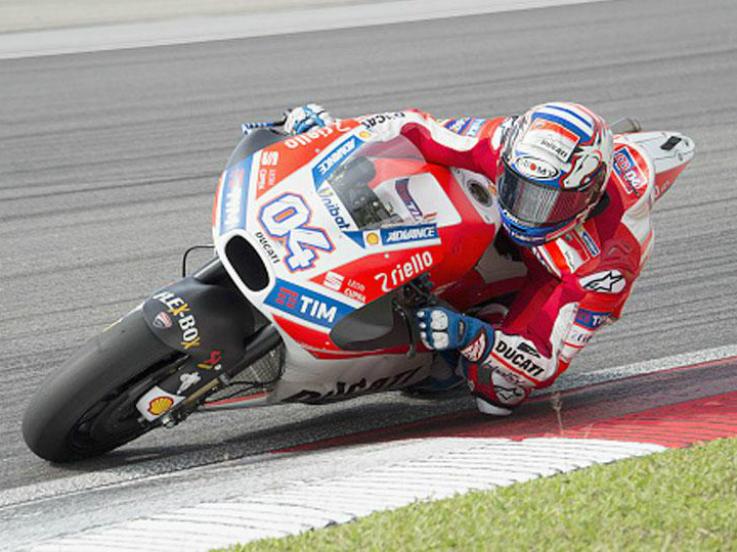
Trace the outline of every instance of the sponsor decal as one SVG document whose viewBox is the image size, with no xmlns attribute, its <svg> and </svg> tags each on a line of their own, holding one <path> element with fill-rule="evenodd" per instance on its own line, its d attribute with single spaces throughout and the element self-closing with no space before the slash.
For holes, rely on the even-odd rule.
<svg viewBox="0 0 737 552">
<path fill-rule="evenodd" d="M 362 303 L 366 303 L 365 286 L 354 280 L 348 280 L 348 286 L 343 289 L 342 292 L 346 296 Z"/>
<path fill-rule="evenodd" d="M 371 129 L 377 125 L 379 125 L 394 119 L 403 118 L 406 116 L 404 112 L 389 112 L 387 113 L 381 113 L 365 117 L 361 117 L 358 119 L 367 129 Z"/>
<path fill-rule="evenodd" d="M 426 251 L 415 253 L 408 260 L 396 264 L 394 268 L 388 272 L 380 272 L 374 276 L 374 280 L 380 283 L 382 291 L 387 292 L 409 281 L 418 276 L 432 266 L 434 261 L 431 252 L 426 250 Z"/>
<path fill-rule="evenodd" d="M 196 322 L 195 316 L 190 313 L 190 307 L 182 298 L 177 296 L 172 291 L 162 291 L 152 296 L 153 299 L 157 300 L 163 304 L 168 308 L 168 314 L 176 321 L 181 333 L 181 345 L 186 350 L 199 347 L 200 343 L 200 337 Z"/>
<path fill-rule="evenodd" d="M 345 279 L 343 275 L 330 271 L 328 271 L 325 275 L 323 282 L 324 286 L 336 291 L 340 291 L 342 286 Z"/>
<path fill-rule="evenodd" d="M 331 328 L 342 318 L 355 309 L 346 304 L 306 288 L 278 279 L 264 302 L 273 308 L 326 328 Z"/>
<path fill-rule="evenodd" d="M 356 136 L 351 136 L 331 151 L 313 168 L 312 173 L 316 187 L 327 179 L 339 165 L 353 153 L 364 142 Z"/>
<path fill-rule="evenodd" d="M 322 282 L 323 286 L 343 294 L 346 296 L 363 303 L 367 302 L 365 293 L 366 289 L 365 285 L 351 278 L 347 278 L 341 274 L 329 270 L 324 276 Z"/>
<path fill-rule="evenodd" d="M 279 152 L 266 150 L 261 152 L 260 159 L 260 167 L 258 172 L 257 185 L 258 192 L 262 192 L 274 186 L 277 176 L 277 172 L 275 168 L 278 164 L 279 160 Z"/>
<path fill-rule="evenodd" d="M 162 311 L 163 312 L 159 312 L 153 320 L 153 324 L 156 328 L 163 329 L 168 329 L 172 327 L 173 323 L 171 318 L 166 312 Z"/>
<path fill-rule="evenodd" d="M 188 389 L 194 385 L 200 382 L 202 378 L 197 372 L 193 372 L 191 373 L 187 373 L 180 375 L 180 385 L 176 392 L 179 396 Z"/>
<path fill-rule="evenodd" d="M 425 242 L 431 242 L 439 239 L 437 225 L 431 223 L 408 226 L 384 228 L 379 230 L 359 231 L 349 231 L 344 233 L 362 248 L 379 246 L 381 245 L 388 246 L 406 243 Z"/>
<path fill-rule="evenodd" d="M 171 397 L 167 396 L 158 396 L 149 401 L 149 404 L 147 410 L 151 415 L 157 416 L 162 414 L 169 410 L 173 405 L 174 401 Z"/>
<path fill-rule="evenodd" d="M 590 253 L 592 257 L 596 257 L 601 253 L 600 249 L 593 238 L 585 229 L 582 229 L 577 232 L 589 253 Z"/>
<path fill-rule="evenodd" d="M 259 219 L 266 232 L 270 237 L 283 240 L 288 253 L 284 259 L 288 269 L 292 272 L 309 269 L 313 267 L 318 256 L 318 251 L 331 252 L 335 249 L 326 232 L 320 228 L 307 226 L 313 213 L 303 198 L 297 194 L 287 193 L 276 198 L 263 206 L 259 213 Z"/>
<path fill-rule="evenodd" d="M 222 367 L 221 363 L 222 357 L 222 352 L 219 350 L 212 350 L 210 354 L 209 358 L 202 362 L 197 364 L 197 368 L 205 370 L 212 370 L 219 371 Z"/>
<path fill-rule="evenodd" d="M 568 345 L 583 346 L 587 344 L 591 339 L 593 335 L 592 331 L 588 330 L 582 330 L 578 331 L 574 330 L 567 336 L 565 344 Z"/>
<path fill-rule="evenodd" d="M 523 156 L 517 158 L 514 162 L 515 168 L 522 174 L 529 177 L 540 180 L 550 180 L 558 177 L 560 171 L 551 164 L 544 160 L 529 156 Z"/>
<path fill-rule="evenodd" d="M 634 159 L 631 153 L 628 149 L 624 148 L 615 152 L 614 157 L 614 169 L 620 179 L 625 185 L 625 191 L 629 194 L 633 194 L 637 197 L 640 197 L 641 193 L 647 184 L 647 178 L 644 173 Z"/>
<path fill-rule="evenodd" d="M 412 196 L 409 191 L 409 186 L 410 178 L 404 178 L 396 181 L 395 184 L 395 189 L 398 195 L 407 208 L 413 218 L 418 219 L 430 219 L 438 214 L 434 212 L 424 215 L 421 209 Z"/>
<path fill-rule="evenodd" d="M 470 361 L 473 362 L 478 362 L 482 357 L 486 349 L 487 343 L 486 333 L 482 328 L 469 345 L 459 351 L 460 353 Z"/>
<path fill-rule="evenodd" d="M 578 279 L 581 285 L 584 289 L 591 291 L 605 293 L 618 293 L 624 290 L 626 283 L 625 277 L 617 270 L 610 270 L 603 272 L 599 272 L 583 278 Z"/>
<path fill-rule="evenodd" d="M 547 151 L 557 157 L 560 161 L 567 162 L 574 150 L 580 139 L 576 134 L 557 123 L 543 118 L 537 118 L 530 125 L 523 140 L 526 145 L 535 146 Z"/>
<path fill-rule="evenodd" d="M 463 118 L 451 119 L 447 120 L 443 125 L 446 128 L 451 131 L 458 134 L 462 134 L 471 121 L 471 118 L 467 117 L 461 117 Z"/>
<path fill-rule="evenodd" d="M 329 126 L 325 127 L 316 127 L 311 129 L 306 132 L 291 137 L 284 141 L 287 148 L 294 149 L 308 145 L 314 141 L 324 137 L 330 136 L 334 132 L 334 128 Z"/>
<path fill-rule="evenodd" d="M 519 350 L 536 358 L 541 358 L 539 352 L 532 346 L 524 342 L 520 342 L 517 347 Z"/>
<path fill-rule="evenodd" d="M 524 391 L 516 387 L 505 387 L 501 385 L 494 385 L 494 392 L 499 402 L 505 405 L 512 406 L 519 404 L 525 397 Z"/>
<path fill-rule="evenodd" d="M 575 323 L 580 326 L 593 330 L 598 328 L 608 320 L 611 314 L 610 312 L 599 312 L 581 308 L 579 308 L 575 318 Z"/>
<path fill-rule="evenodd" d="M 494 376 L 500 376 L 501 379 L 505 380 L 506 384 L 513 386 L 529 386 L 529 381 L 522 377 L 512 372 L 505 370 L 494 369 Z"/>
<path fill-rule="evenodd" d="M 497 339 L 494 347 L 494 351 L 498 359 L 502 359 L 512 366 L 534 377 L 540 376 L 544 374 L 544 369 L 529 358 L 527 352 L 513 346 L 502 339 Z"/>
<path fill-rule="evenodd" d="M 381 245 L 381 239 L 379 233 L 375 232 L 367 232 L 364 237 L 366 244 L 372 246 Z"/>
<path fill-rule="evenodd" d="M 258 192 L 262 192 L 274 186 L 276 182 L 277 174 L 276 169 L 270 169 L 260 168 L 258 172 L 257 185 Z"/>
<path fill-rule="evenodd" d="M 278 264 L 280 261 L 279 257 L 274 249 L 272 245 L 266 237 L 261 231 L 256 231 L 254 234 L 258 242 L 261 247 L 266 253 L 269 258 L 273 264 Z"/>
<path fill-rule="evenodd" d="M 402 243 L 413 242 L 438 239 L 437 226 L 434 224 L 425 224 L 421 225 L 411 226 L 392 229 L 380 229 L 382 241 L 383 245 L 392 245 Z"/>
<path fill-rule="evenodd" d="M 485 121 L 485 119 L 474 118 L 472 123 L 470 124 L 466 133 L 466 136 L 472 137 L 476 137 L 482 126 Z"/>
<path fill-rule="evenodd" d="M 246 210 L 245 205 L 248 192 L 248 188 L 252 163 L 252 157 L 248 157 L 239 164 L 227 171 L 223 176 L 221 194 L 220 235 L 236 228 L 241 228 L 245 227 L 246 217 Z"/>
<path fill-rule="evenodd" d="M 490 379 L 493 386 L 494 393 L 499 402 L 508 406 L 515 406 L 522 402 L 527 396 L 528 392 L 526 390 L 525 385 L 529 386 L 529 383 L 525 384 L 518 384 L 509 380 L 507 374 L 510 372 L 494 369 Z"/>
<path fill-rule="evenodd" d="M 373 381 L 367 381 L 364 377 L 357 382 L 351 383 L 339 381 L 336 384 L 334 389 L 327 392 L 321 392 L 310 390 L 302 390 L 284 399 L 282 402 L 290 402 L 317 403 L 332 400 L 341 400 L 353 395 L 383 391 L 404 387 L 417 373 L 421 368 L 419 367 L 388 377 L 381 378 Z"/>
<path fill-rule="evenodd" d="M 356 227 L 349 213 L 342 204 L 332 188 L 325 183 L 317 192 L 329 214 L 338 227 L 342 230 L 355 230 Z"/>
<path fill-rule="evenodd" d="M 261 152 L 260 163 L 261 167 L 273 167 L 277 165 L 279 161 L 279 151 L 271 151 L 265 150 Z"/>
</svg>

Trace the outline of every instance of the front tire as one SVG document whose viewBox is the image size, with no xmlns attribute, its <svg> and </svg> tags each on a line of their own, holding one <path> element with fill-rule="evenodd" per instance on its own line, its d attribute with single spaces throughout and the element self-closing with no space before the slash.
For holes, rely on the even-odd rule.
<svg viewBox="0 0 737 552">
<path fill-rule="evenodd" d="M 173 350 L 158 339 L 147 326 L 141 309 L 137 309 L 90 341 L 42 384 L 33 397 L 24 414 L 22 429 L 24 440 L 32 451 L 40 457 L 53 462 L 67 462 L 100 455 L 134 439 L 155 427 L 158 423 L 144 421 L 135 407 L 136 401 L 141 394 L 172 371 L 185 357 L 183 353 Z"/>
</svg>

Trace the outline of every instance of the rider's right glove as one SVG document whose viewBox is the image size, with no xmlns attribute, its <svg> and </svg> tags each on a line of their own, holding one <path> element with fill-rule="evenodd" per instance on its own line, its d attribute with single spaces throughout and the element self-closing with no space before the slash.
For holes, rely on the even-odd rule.
<svg viewBox="0 0 737 552">
<path fill-rule="evenodd" d="M 494 345 L 495 335 L 493 326 L 476 318 L 464 315 L 443 307 L 430 307 L 418 310 L 415 314 L 420 338 L 428 348 L 442 351 L 450 349 L 458 349 L 463 358 L 460 367 L 476 400 L 476 405 L 482 413 L 498 416 L 509 415 L 515 407 L 522 403 L 530 393 L 531 388 L 520 385 L 518 380 L 485 363 Z"/>
<path fill-rule="evenodd" d="M 485 358 L 491 350 L 494 343 L 494 330 L 492 326 L 476 318 L 464 315 L 444 307 L 426 307 L 415 312 L 416 324 L 423 344 L 430 349 L 439 350 L 457 349 L 468 361 L 477 362 Z"/>
<path fill-rule="evenodd" d="M 285 112 L 285 121 L 283 124 L 283 130 L 287 133 L 293 135 L 299 134 L 307 131 L 315 127 L 324 127 L 334 122 L 334 117 L 321 106 L 317 104 L 312 103 L 297 107 Z"/>
</svg>

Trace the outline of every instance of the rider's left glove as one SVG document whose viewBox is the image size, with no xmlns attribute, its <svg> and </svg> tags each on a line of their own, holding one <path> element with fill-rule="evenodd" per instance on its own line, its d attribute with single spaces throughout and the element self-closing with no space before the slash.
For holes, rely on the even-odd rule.
<svg viewBox="0 0 737 552">
<path fill-rule="evenodd" d="M 316 127 L 324 127 L 333 123 L 334 119 L 331 114 L 318 104 L 311 103 L 306 105 L 294 108 L 285 112 L 285 121 L 283 125 L 283 130 L 287 133 L 293 135 L 302 133 Z"/>
<path fill-rule="evenodd" d="M 416 325 L 422 341 L 427 348 L 437 350 L 457 349 L 468 361 L 477 362 L 488 355 L 494 343 L 494 330 L 492 326 L 474 317 L 463 315 L 450 309 L 442 307 L 429 307 L 415 311 Z"/>
</svg>

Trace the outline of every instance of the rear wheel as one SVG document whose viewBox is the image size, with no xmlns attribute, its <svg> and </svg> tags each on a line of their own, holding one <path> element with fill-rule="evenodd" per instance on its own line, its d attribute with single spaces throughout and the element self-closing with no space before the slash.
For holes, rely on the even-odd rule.
<svg viewBox="0 0 737 552">
<path fill-rule="evenodd" d="M 34 453 L 43 458 L 55 462 L 64 462 L 97 456 L 133 440 L 159 424 L 145 421 L 135 406 L 137 400 L 144 392 L 173 371 L 188 357 L 182 353 L 171 349 L 152 334 L 143 318 L 142 310 L 138 309 L 104 332 L 91 340 L 73 357 L 40 386 L 26 410 L 23 421 L 22 430 L 25 441 Z"/>
</svg>

